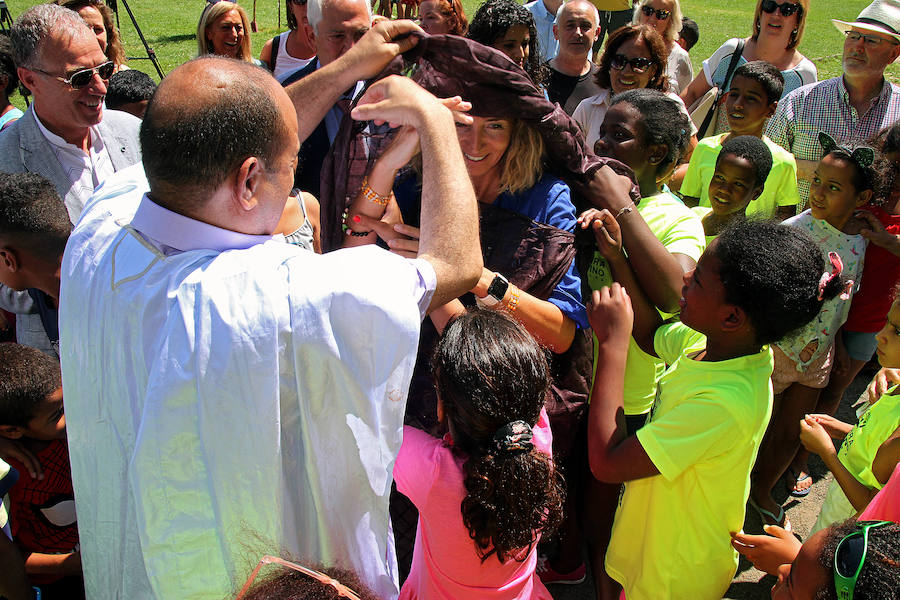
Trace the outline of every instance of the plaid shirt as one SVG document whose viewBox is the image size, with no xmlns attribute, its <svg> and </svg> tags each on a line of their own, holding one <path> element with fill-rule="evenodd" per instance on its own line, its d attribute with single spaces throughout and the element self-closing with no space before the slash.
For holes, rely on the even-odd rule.
<svg viewBox="0 0 900 600">
<path fill-rule="evenodd" d="M 881 93 L 873 100 L 870 109 L 861 117 L 850 103 L 849 95 L 841 76 L 795 89 L 781 100 L 775 113 L 768 123 L 766 135 L 793 154 L 797 160 L 819 161 L 823 153 L 818 141 L 818 133 L 823 130 L 839 142 L 852 141 L 862 142 L 868 140 L 884 128 L 890 126 L 900 118 L 900 87 L 885 81 Z M 807 207 L 810 183 L 801 179 L 798 183 L 801 201 L 797 208 L 798 213 Z"/>
</svg>

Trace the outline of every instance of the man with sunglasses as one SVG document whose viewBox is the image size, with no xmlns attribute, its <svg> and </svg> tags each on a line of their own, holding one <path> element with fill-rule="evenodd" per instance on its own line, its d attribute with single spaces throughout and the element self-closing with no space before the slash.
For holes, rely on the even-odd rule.
<svg viewBox="0 0 900 600">
<path fill-rule="evenodd" d="M 140 120 L 127 113 L 103 110 L 108 81 L 115 68 L 102 51 L 93 32 L 76 12 L 51 4 L 42 4 L 29 9 L 18 18 L 10 31 L 19 80 L 33 93 L 33 103 L 24 116 L 8 128 L 0 139 L 0 172 L 35 172 L 51 180 L 63 200 L 73 223 L 77 221 L 86 202 L 96 187 L 115 172 L 140 161 L 138 135 Z"/>
<path fill-rule="evenodd" d="M 844 72 L 841 76 L 798 88 L 782 98 L 774 115 L 767 126 L 766 135 L 793 154 L 797 161 L 798 185 L 801 200 L 797 207 L 798 211 L 804 210 L 808 202 L 810 183 L 821 152 L 817 136 L 822 130 L 839 142 L 843 140 L 866 140 L 900 119 L 900 87 L 884 79 L 885 68 L 900 57 L 900 0 L 876 0 L 861 11 L 855 22 L 831 20 L 845 36 L 842 64 Z"/>
</svg>

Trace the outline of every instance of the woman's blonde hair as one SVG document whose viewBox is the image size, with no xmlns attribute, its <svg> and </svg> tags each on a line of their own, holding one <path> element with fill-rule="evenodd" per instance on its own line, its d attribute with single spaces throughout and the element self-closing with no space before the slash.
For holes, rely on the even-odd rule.
<svg viewBox="0 0 900 600">
<path fill-rule="evenodd" d="M 544 144 L 542 136 L 529 124 L 523 120 L 513 119 L 510 143 L 504 155 L 500 178 L 501 190 L 514 194 L 532 188 L 543 173 L 543 164 Z"/>
<path fill-rule="evenodd" d="M 118 31 L 115 26 L 113 18 L 113 11 L 100 0 L 70 0 L 65 2 L 59 2 L 63 7 L 68 8 L 77 12 L 82 8 L 89 7 L 96 9 L 100 14 L 106 31 L 107 41 L 107 46 L 104 54 L 118 67 L 126 62 L 126 57 Z"/>
<path fill-rule="evenodd" d="M 680 6 L 679 0 L 671 0 L 673 4 L 667 27 L 663 35 L 665 42 L 669 45 L 677 41 L 682 25 L 682 12 Z M 641 0 L 634 5 L 634 10 L 632 19 L 632 23 L 636 24 L 640 24 L 641 8 L 649 3 L 653 0 Z"/>
<path fill-rule="evenodd" d="M 796 28 L 791 32 L 788 44 L 785 49 L 790 50 L 796 48 L 799 44 L 802 38 L 805 27 L 806 18 L 809 11 L 809 0 L 790 0 L 799 4 L 801 8 L 798 15 L 798 23 Z M 757 41 L 761 28 L 761 8 L 763 0 L 758 0 L 754 15 L 752 40 Z"/>
<path fill-rule="evenodd" d="M 197 29 L 198 51 L 199 56 L 214 53 L 206 34 L 208 28 L 228 12 L 235 10 L 239 13 L 242 23 L 243 31 L 238 59 L 248 62 L 253 62 L 250 37 L 250 23 L 246 11 L 238 4 L 224 0 L 210 4 L 207 4 L 200 18 Z"/>
</svg>

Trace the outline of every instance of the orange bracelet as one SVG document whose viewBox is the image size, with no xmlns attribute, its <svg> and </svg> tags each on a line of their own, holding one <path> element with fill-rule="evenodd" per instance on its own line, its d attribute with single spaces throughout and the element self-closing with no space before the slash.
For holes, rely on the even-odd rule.
<svg viewBox="0 0 900 600">
<path fill-rule="evenodd" d="M 519 302 L 520 294 L 520 290 L 515 286 L 511 284 L 510 296 L 509 300 L 508 300 L 504 309 L 510 313 L 514 313 L 516 310 Z"/>
<path fill-rule="evenodd" d="M 361 192 L 366 199 L 382 206 L 387 206 L 390 200 L 390 193 L 386 196 L 381 195 L 376 192 L 369 186 L 367 177 L 364 177 L 361 187 Z"/>
</svg>

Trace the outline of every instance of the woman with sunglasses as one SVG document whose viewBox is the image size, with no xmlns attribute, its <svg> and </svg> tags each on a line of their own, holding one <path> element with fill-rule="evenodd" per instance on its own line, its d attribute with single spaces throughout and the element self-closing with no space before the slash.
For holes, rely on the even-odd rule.
<svg viewBox="0 0 900 600">
<path fill-rule="evenodd" d="M 750 61 L 763 60 L 776 66 L 781 72 L 785 81 L 782 97 L 796 88 L 817 81 L 816 66 L 796 49 L 802 38 L 809 7 L 809 0 L 758 0 L 754 16 L 753 34 L 744 40 L 743 50 L 736 67 Z M 731 81 L 725 81 L 731 59 L 741 41 L 738 37 L 727 40 L 709 59 L 702 62 L 703 69 L 680 95 L 689 107 L 714 86 L 727 91 Z M 719 118 L 715 130 L 716 134 L 729 130 L 724 112 L 719 110 Z"/>
<path fill-rule="evenodd" d="M 286 77 L 300 69 L 306 67 L 316 54 L 315 45 L 312 38 L 312 32 L 307 19 L 307 0 L 286 0 L 286 18 L 289 30 L 267 41 L 262 48 L 259 60 L 265 63 L 279 82 L 283 81 Z"/>
<path fill-rule="evenodd" d="M 693 70 L 688 53 L 677 43 L 682 23 L 682 13 L 680 7 L 679 0 L 641 0 L 635 4 L 634 10 L 633 23 L 647 25 L 655 29 L 663 38 L 666 50 L 667 64 L 665 73 L 669 80 L 669 91 L 678 94 L 688 86 L 694 77 Z"/>
<path fill-rule="evenodd" d="M 598 63 L 599 69 L 594 80 L 604 90 L 599 93 L 582 101 L 576 108 L 572 115 L 582 128 L 588 147 L 593 149 L 595 143 L 600 137 L 599 130 L 614 95 L 630 89 L 645 88 L 668 92 L 668 80 L 666 76 L 666 56 L 665 44 L 661 36 L 651 26 L 630 24 L 618 29 L 609 36 L 604 52 Z M 693 138 L 687 156 L 697 142 Z M 681 100 L 676 94 L 668 93 L 681 104 Z M 692 139 L 697 129 L 691 128 Z"/>
</svg>

